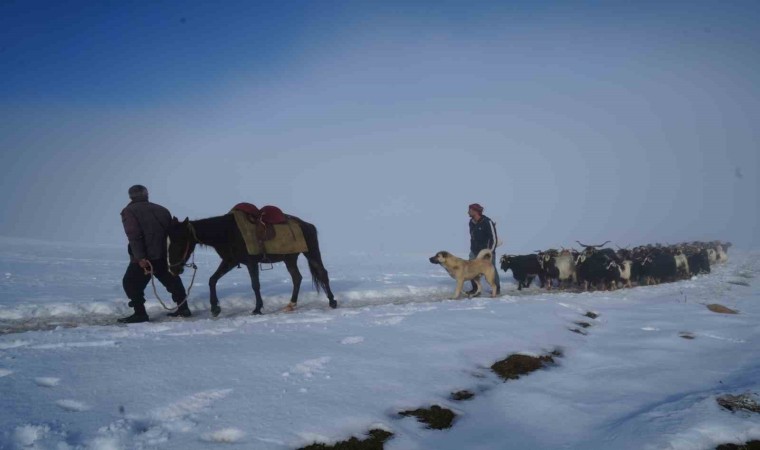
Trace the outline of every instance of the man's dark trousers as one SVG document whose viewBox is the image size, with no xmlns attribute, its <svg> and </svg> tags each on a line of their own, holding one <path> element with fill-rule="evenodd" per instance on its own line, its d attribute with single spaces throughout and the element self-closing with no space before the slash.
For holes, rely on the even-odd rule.
<svg viewBox="0 0 760 450">
<path fill-rule="evenodd" d="M 138 263 L 132 261 L 129 265 L 123 279 L 123 288 L 128 298 L 130 299 L 129 306 L 133 307 L 138 304 L 145 304 L 145 297 L 144 293 L 145 289 L 150 282 L 150 274 L 145 274 L 144 269 L 140 267 Z M 166 260 L 158 259 L 160 260 L 151 260 L 155 278 L 171 293 L 173 301 L 178 304 L 184 300 L 186 296 L 184 286 L 180 277 L 172 275 L 168 269 L 168 264 Z"/>
</svg>

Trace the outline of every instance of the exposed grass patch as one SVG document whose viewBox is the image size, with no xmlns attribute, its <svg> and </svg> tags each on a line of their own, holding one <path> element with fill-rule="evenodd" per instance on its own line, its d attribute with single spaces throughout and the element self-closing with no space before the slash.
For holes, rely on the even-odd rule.
<svg viewBox="0 0 760 450">
<path fill-rule="evenodd" d="M 727 395 L 717 398 L 716 400 L 719 405 L 725 409 L 734 412 L 743 411 L 760 414 L 760 404 L 751 393 L 746 393 L 738 396 L 731 395 Z"/>
<path fill-rule="evenodd" d="M 515 354 L 495 363 L 490 368 L 500 377 L 506 381 L 519 379 L 520 377 L 544 368 L 546 365 L 554 363 L 554 358 L 550 355 L 536 357 L 527 355 Z"/>
<path fill-rule="evenodd" d="M 760 450 L 760 441 L 751 441 L 744 444 L 726 444 L 716 447 L 716 450 Z"/>
<path fill-rule="evenodd" d="M 403 411 L 398 414 L 404 417 L 415 417 L 418 421 L 427 425 L 427 428 L 438 430 L 448 429 L 452 427 L 456 416 L 454 412 L 446 408 L 441 407 L 437 405 L 434 405 L 429 408 L 422 408 L 411 411 Z"/>
<path fill-rule="evenodd" d="M 729 308 L 719 304 L 710 304 L 706 306 L 709 310 L 715 313 L 726 314 L 738 314 L 738 311 Z"/>
<path fill-rule="evenodd" d="M 462 390 L 462 391 L 455 392 L 451 394 L 450 398 L 455 401 L 464 401 L 469 400 L 475 397 L 475 394 L 470 391 L 466 390 Z"/>
<path fill-rule="evenodd" d="M 384 450 L 384 443 L 393 437 L 393 433 L 383 430 L 375 429 L 368 432 L 368 438 L 361 440 L 355 437 L 350 438 L 349 440 L 337 442 L 336 444 L 330 445 L 317 443 L 298 449 L 301 450 Z"/>
</svg>

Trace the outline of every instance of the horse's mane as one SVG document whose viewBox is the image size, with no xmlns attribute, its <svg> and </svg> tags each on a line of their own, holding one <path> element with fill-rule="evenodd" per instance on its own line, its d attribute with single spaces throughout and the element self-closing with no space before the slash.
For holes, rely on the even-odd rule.
<svg viewBox="0 0 760 450">
<path fill-rule="evenodd" d="M 202 246 L 213 246 L 227 244 L 232 241 L 237 226 L 234 219 L 230 213 L 226 215 L 197 220 L 190 222 L 195 230 L 196 236 Z"/>
</svg>

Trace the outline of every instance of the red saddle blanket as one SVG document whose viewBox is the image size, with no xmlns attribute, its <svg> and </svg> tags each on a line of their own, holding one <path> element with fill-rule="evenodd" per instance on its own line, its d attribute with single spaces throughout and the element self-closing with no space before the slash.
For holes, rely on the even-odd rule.
<svg viewBox="0 0 760 450">
<path fill-rule="evenodd" d="M 239 203 L 233 207 L 233 210 L 242 211 L 248 215 L 252 222 L 257 223 L 261 223 L 271 225 L 287 223 L 287 218 L 280 208 L 275 206 L 267 205 L 259 209 L 259 208 L 252 204 L 248 203 Z"/>
</svg>

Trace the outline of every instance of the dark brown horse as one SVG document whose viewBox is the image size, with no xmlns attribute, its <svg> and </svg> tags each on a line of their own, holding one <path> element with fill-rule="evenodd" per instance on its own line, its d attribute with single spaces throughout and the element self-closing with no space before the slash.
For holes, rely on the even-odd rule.
<svg viewBox="0 0 760 450">
<path fill-rule="evenodd" d="M 209 280 L 211 311 L 213 316 L 217 316 L 221 311 L 216 290 L 217 281 L 240 264 L 247 266 L 255 295 L 256 304 L 252 314 L 261 314 L 263 303 L 260 291 L 259 263 L 267 263 L 284 262 L 293 282 L 293 291 L 288 310 L 294 310 L 296 306 L 302 278 L 297 265 L 298 253 L 290 254 L 267 254 L 264 262 L 264 255 L 249 255 L 242 235 L 232 214 L 193 221 L 186 218 L 182 223 L 175 216 L 169 230 L 169 257 L 170 271 L 174 274 L 181 274 L 196 245 L 213 247 L 222 260 L 218 268 Z M 327 271 L 322 261 L 317 235 L 317 230 L 315 226 L 295 217 L 289 216 L 301 227 L 308 249 L 304 254 L 307 259 L 315 288 L 319 292 L 322 288 L 327 295 L 330 307 L 337 308 L 337 303 L 331 290 Z"/>
</svg>

